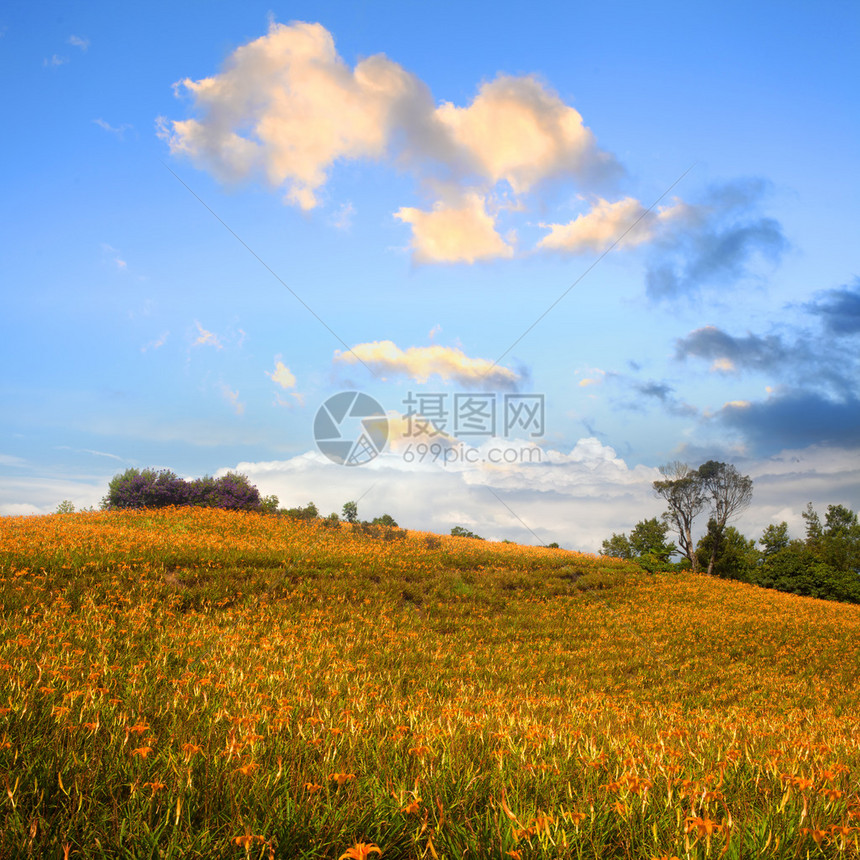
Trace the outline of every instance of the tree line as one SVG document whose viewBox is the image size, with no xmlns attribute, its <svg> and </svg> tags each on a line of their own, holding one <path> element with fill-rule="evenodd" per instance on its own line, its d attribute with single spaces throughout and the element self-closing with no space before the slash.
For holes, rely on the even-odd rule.
<svg viewBox="0 0 860 860">
<path fill-rule="evenodd" d="M 614 534 L 602 543 L 603 554 L 634 560 L 648 570 L 672 568 L 697 571 L 791 593 L 841 601 L 860 602 L 860 526 L 857 513 L 840 504 L 828 505 L 823 522 L 810 503 L 802 514 L 806 525 L 805 539 L 791 539 L 786 522 L 769 525 L 758 540 L 748 539 L 728 523 L 750 506 L 754 482 L 749 476 L 741 475 L 733 465 L 709 461 L 694 469 L 679 461 L 660 467 L 662 478 L 653 482 L 654 493 L 668 506 L 662 517 L 639 521 L 629 534 Z M 706 531 L 696 543 L 693 538 L 693 524 L 703 512 L 708 514 Z"/>
</svg>

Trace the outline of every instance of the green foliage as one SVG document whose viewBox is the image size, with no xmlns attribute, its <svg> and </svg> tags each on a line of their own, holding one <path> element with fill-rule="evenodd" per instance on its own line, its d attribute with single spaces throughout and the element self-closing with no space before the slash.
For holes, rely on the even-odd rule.
<svg viewBox="0 0 860 860">
<path fill-rule="evenodd" d="M 281 509 L 280 513 L 293 519 L 306 520 L 313 520 L 319 518 L 319 510 L 312 500 L 304 507 L 298 507 L 286 509 Z"/>
<path fill-rule="evenodd" d="M 261 501 L 261 512 L 269 514 L 277 514 L 279 507 L 279 498 L 275 495 L 271 495 L 264 497 Z"/>
<path fill-rule="evenodd" d="M 456 526 L 451 529 L 450 535 L 457 537 L 463 537 L 481 540 L 485 539 L 462 526 Z"/>
<path fill-rule="evenodd" d="M 860 529 L 856 513 L 842 505 L 829 505 L 823 526 L 819 516 L 810 503 L 802 515 L 806 524 L 806 540 L 789 540 L 787 524 L 771 525 L 765 529 L 760 542 L 763 548 L 760 563 L 749 580 L 761 586 L 795 594 L 848 602 L 860 602 Z"/>
<path fill-rule="evenodd" d="M 390 514 L 385 513 L 385 514 L 375 518 L 371 521 L 373 525 L 381 525 L 381 526 L 397 528 L 398 524 Z"/>
<path fill-rule="evenodd" d="M 354 524 L 358 522 L 358 506 L 356 501 L 348 501 L 343 505 L 342 512 L 343 519 L 348 523 Z"/>
<path fill-rule="evenodd" d="M 668 523 L 654 518 L 638 522 L 628 538 L 626 534 L 614 534 L 602 543 L 602 553 L 608 556 L 637 561 L 643 568 L 652 572 L 669 567 L 670 556 L 677 551 L 675 544 L 666 540 L 669 528 Z"/>
<path fill-rule="evenodd" d="M 55 512 L 55 513 L 60 514 L 69 514 L 75 512 L 75 507 L 73 503 L 69 500 L 64 500 L 59 503 Z"/>
<path fill-rule="evenodd" d="M 732 526 L 727 526 L 721 534 L 716 523 L 712 518 L 708 525 L 708 530 L 698 543 L 697 550 L 700 566 L 705 567 L 714 556 L 713 574 L 722 578 L 751 582 L 755 573 L 760 554 L 756 549 L 754 540 L 748 540 Z"/>
</svg>

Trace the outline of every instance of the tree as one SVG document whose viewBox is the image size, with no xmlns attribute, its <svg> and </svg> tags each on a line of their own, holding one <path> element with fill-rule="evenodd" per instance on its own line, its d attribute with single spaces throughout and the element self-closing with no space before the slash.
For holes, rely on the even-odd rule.
<svg viewBox="0 0 860 860">
<path fill-rule="evenodd" d="M 69 500 L 64 500 L 59 503 L 55 513 L 60 514 L 67 514 L 75 512 L 75 507 L 73 503 Z"/>
<path fill-rule="evenodd" d="M 772 524 L 766 527 L 759 541 L 763 548 L 762 553 L 763 558 L 766 559 L 771 557 L 788 546 L 790 541 L 787 522 L 783 521 L 778 525 Z"/>
<path fill-rule="evenodd" d="M 748 476 L 741 475 L 733 465 L 712 461 L 708 461 L 699 467 L 696 473 L 704 494 L 711 506 L 711 518 L 714 523 L 713 532 L 713 541 L 707 567 L 707 574 L 712 575 L 720 552 L 728 521 L 738 515 L 748 507 L 752 498 L 753 479 Z"/>
<path fill-rule="evenodd" d="M 398 524 L 390 514 L 386 513 L 381 516 L 377 517 L 372 520 L 372 525 L 381 525 L 383 526 L 397 528 Z"/>
<path fill-rule="evenodd" d="M 116 475 L 110 482 L 107 496 L 102 500 L 102 507 L 110 510 L 183 505 L 189 503 L 190 485 L 169 470 L 161 470 L 128 468 L 125 472 Z"/>
<path fill-rule="evenodd" d="M 692 471 L 688 465 L 676 461 L 660 468 L 665 480 L 653 482 L 654 491 L 667 502 L 669 509 L 662 517 L 673 526 L 678 535 L 681 554 L 688 559 L 694 572 L 698 570 L 700 560 L 707 563 L 707 573 L 713 574 L 728 521 L 747 508 L 751 500 L 753 482 L 750 477 L 741 475 L 734 466 L 716 461 L 709 461 Z M 709 507 L 709 518 L 715 524 L 710 528 L 709 557 L 700 559 L 692 541 L 692 525 L 696 517 Z"/>
<path fill-rule="evenodd" d="M 637 561 L 642 566 L 652 571 L 665 566 L 671 556 L 677 549 L 674 543 L 666 543 L 669 526 L 666 522 L 660 522 L 656 517 L 638 522 L 628 538 L 626 533 L 615 534 L 603 541 L 602 550 L 604 555 Z"/>
<path fill-rule="evenodd" d="M 716 520 L 710 519 L 708 525 L 708 530 L 699 542 L 697 548 L 700 564 L 708 566 L 710 572 L 719 577 L 749 582 L 754 581 L 759 554 L 755 547 L 755 541 L 747 539 L 732 526 L 726 526 L 722 532 L 718 532 Z M 718 544 L 719 548 L 712 569 L 709 562 L 714 555 L 714 544 Z"/>
<path fill-rule="evenodd" d="M 480 540 L 484 540 L 485 539 L 462 526 L 456 526 L 451 529 L 451 536 L 464 537 Z"/>
<path fill-rule="evenodd" d="M 624 559 L 629 559 L 633 558 L 634 552 L 626 533 L 617 534 L 613 533 L 611 537 L 602 541 L 602 554 L 606 556 Z"/>
<path fill-rule="evenodd" d="M 663 476 L 663 480 L 653 482 L 653 487 L 657 495 L 665 500 L 669 509 L 663 515 L 664 521 L 676 531 L 679 539 L 679 551 L 689 562 L 694 573 L 698 570 L 698 561 L 692 537 L 692 524 L 707 504 L 707 499 L 697 473 L 686 464 L 676 461 L 660 467 L 659 471 Z"/>
<path fill-rule="evenodd" d="M 342 512 L 343 519 L 347 522 L 353 524 L 358 521 L 358 509 L 357 502 L 353 501 L 348 501 L 343 505 Z"/>
</svg>

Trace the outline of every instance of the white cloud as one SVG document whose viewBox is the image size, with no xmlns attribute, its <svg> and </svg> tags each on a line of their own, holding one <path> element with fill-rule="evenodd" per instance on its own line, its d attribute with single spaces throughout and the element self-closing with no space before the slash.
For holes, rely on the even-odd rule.
<svg viewBox="0 0 860 860">
<path fill-rule="evenodd" d="M 236 49 L 216 75 L 198 80 L 185 79 L 175 85 L 177 95 L 190 97 L 194 117 L 182 120 L 158 119 L 159 132 L 175 155 L 183 155 L 228 183 L 261 177 L 285 192 L 286 201 L 305 209 L 313 209 L 336 161 L 383 158 L 413 171 L 420 180 L 456 186 L 456 191 L 427 211 L 409 207 L 400 208 L 396 216 L 412 226 L 416 261 L 458 263 L 514 256 L 511 241 L 500 236 L 485 205 L 490 194 L 500 198 L 507 190 L 496 186 L 504 182 L 515 195 L 524 194 L 551 177 L 569 176 L 588 187 L 622 171 L 613 156 L 600 149 L 579 113 L 535 77 L 502 75 L 482 85 L 470 104 L 462 108 L 447 101 L 437 107 L 426 84 L 380 53 L 349 67 L 337 53 L 332 35 L 320 24 L 296 22 L 286 26 L 272 22 L 267 34 Z M 347 227 L 353 213 L 347 202 L 333 219 L 336 227 Z M 505 209 L 522 211 L 521 200 L 508 200 Z"/>
<path fill-rule="evenodd" d="M 279 360 L 277 360 L 274 372 L 266 372 L 266 375 L 270 377 L 277 385 L 284 389 L 294 388 L 296 383 L 296 379 L 293 373 Z"/>
<path fill-rule="evenodd" d="M 619 168 L 613 157 L 598 148 L 593 134 L 583 123 L 582 116 L 534 77 L 516 77 L 501 75 L 493 81 L 482 85 L 477 96 L 468 107 L 459 108 L 450 103 L 442 104 L 436 112 L 437 119 L 449 130 L 454 140 L 468 153 L 475 168 L 492 182 L 506 181 L 516 193 L 523 193 L 542 181 L 560 174 L 571 174 L 587 181 L 615 172 Z"/>
<path fill-rule="evenodd" d="M 368 57 L 350 70 L 336 52 L 332 36 L 322 25 L 297 22 L 288 26 L 272 23 L 267 35 L 236 49 L 220 74 L 197 81 L 186 79 L 177 84 L 177 91 L 189 94 L 201 118 L 162 123 L 162 128 L 173 153 L 183 153 L 227 180 L 240 180 L 261 172 L 273 186 L 286 186 L 287 200 L 307 210 L 317 205 L 317 190 L 326 183 L 328 170 L 337 158 L 378 158 L 384 155 L 399 102 L 428 97 L 418 80 L 383 55 Z"/>
<path fill-rule="evenodd" d="M 515 387 L 520 378 L 516 372 L 506 367 L 495 365 L 488 359 L 469 357 L 460 349 L 438 345 L 400 349 L 390 340 L 358 344 L 349 351 L 335 351 L 334 363 L 356 364 L 360 362 L 383 374 L 408 377 L 419 383 L 424 383 L 432 376 L 438 376 L 445 381 L 453 380 L 466 387 L 484 386 Z"/>
<path fill-rule="evenodd" d="M 79 48 L 83 51 L 86 52 L 90 44 L 89 39 L 74 35 L 70 35 L 67 40 L 67 43 Z"/>
<path fill-rule="evenodd" d="M 192 346 L 213 346 L 220 350 L 222 349 L 222 345 L 217 335 L 212 332 L 205 330 L 198 321 L 194 321 L 199 334 Z"/>
<path fill-rule="evenodd" d="M 68 58 L 55 54 L 50 57 L 43 60 L 43 67 L 55 68 L 67 63 L 68 63 Z"/>
<path fill-rule="evenodd" d="M 404 206 L 395 214 L 396 218 L 411 225 L 413 258 L 417 263 L 472 263 L 483 260 L 513 257 L 514 250 L 496 231 L 494 218 L 486 210 L 486 199 L 479 194 L 472 192 L 464 195 L 459 204 L 449 205 L 438 202 L 430 212 Z"/>
<path fill-rule="evenodd" d="M 565 224 L 546 224 L 550 231 L 538 244 L 539 249 L 573 254 L 588 253 L 601 253 L 617 242 L 620 247 L 632 247 L 654 241 L 672 224 L 690 219 L 694 211 L 681 201 L 677 201 L 671 206 L 649 211 L 636 199 L 629 197 L 611 203 L 599 198 L 590 211 Z"/>
</svg>

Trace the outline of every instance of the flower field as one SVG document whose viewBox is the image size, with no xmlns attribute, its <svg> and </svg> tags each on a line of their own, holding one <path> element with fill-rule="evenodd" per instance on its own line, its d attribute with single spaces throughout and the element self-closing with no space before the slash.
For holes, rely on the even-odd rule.
<svg viewBox="0 0 860 860">
<path fill-rule="evenodd" d="M 687 574 L 647 574 L 623 561 L 569 552 L 380 528 L 369 530 L 210 508 L 0 518 L 0 857 L 483 858 L 860 857 L 860 609 Z"/>
</svg>

